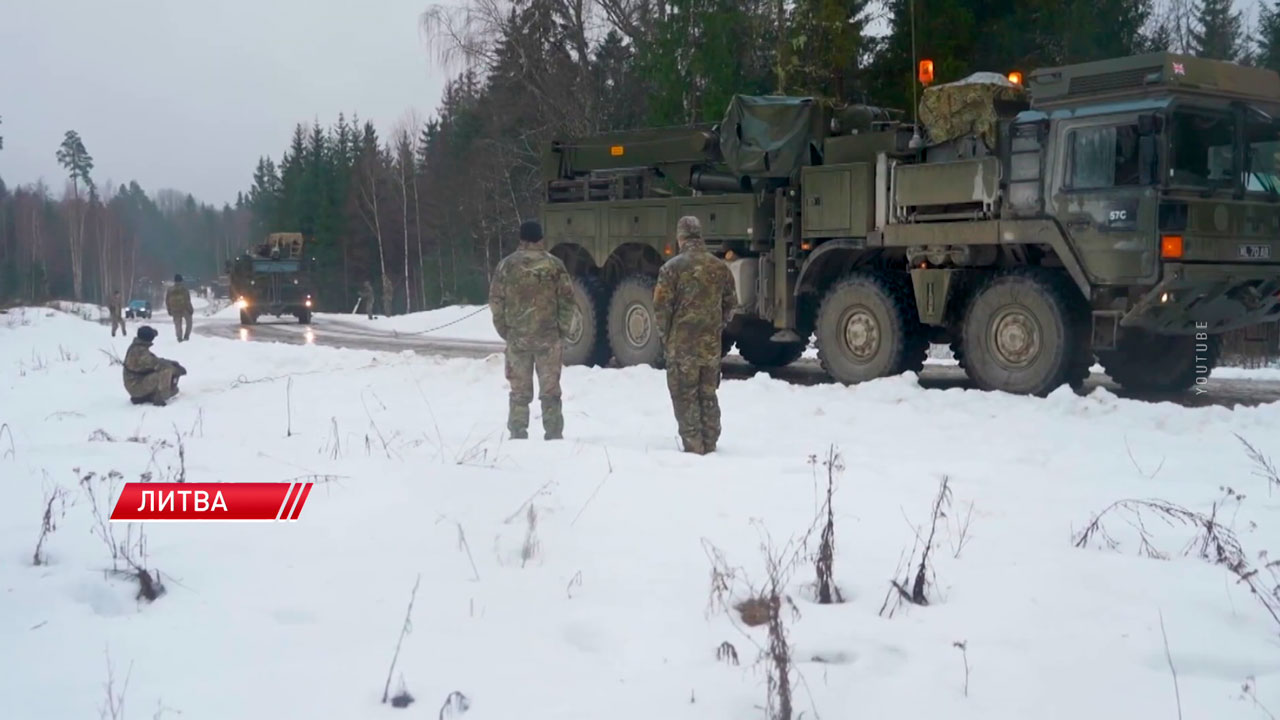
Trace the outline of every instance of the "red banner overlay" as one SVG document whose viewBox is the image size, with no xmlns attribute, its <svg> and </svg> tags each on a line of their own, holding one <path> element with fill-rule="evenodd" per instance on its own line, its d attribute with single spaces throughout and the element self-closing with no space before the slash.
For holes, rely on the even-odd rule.
<svg viewBox="0 0 1280 720">
<path fill-rule="evenodd" d="M 114 522 L 166 521 L 297 521 L 314 482 L 280 483 L 150 483 L 130 482 L 124 486 L 110 519 Z"/>
</svg>

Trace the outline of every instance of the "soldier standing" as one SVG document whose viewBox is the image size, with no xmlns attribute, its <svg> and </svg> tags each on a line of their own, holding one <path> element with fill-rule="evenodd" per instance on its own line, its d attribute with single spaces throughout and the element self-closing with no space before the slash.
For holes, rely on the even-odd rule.
<svg viewBox="0 0 1280 720">
<path fill-rule="evenodd" d="M 135 339 L 130 346 L 124 359 L 122 373 L 124 386 L 134 404 L 152 403 L 161 407 L 178 392 L 178 378 L 186 374 L 186 369 L 177 362 L 157 357 L 151 350 L 151 346 L 158 333 L 154 328 L 144 325 L 139 328 Z"/>
<path fill-rule="evenodd" d="M 722 333 L 736 304 L 735 282 L 726 264 L 708 251 L 702 238 L 700 223 L 696 217 L 686 216 L 678 221 L 676 233 L 680 252 L 661 267 L 654 292 L 655 324 L 664 348 L 668 386 L 684 450 L 699 454 L 714 453 L 721 429 L 717 391 L 721 375 Z"/>
<path fill-rule="evenodd" d="M 564 420 L 562 410 L 560 381 L 563 345 L 570 331 L 574 309 L 570 276 L 563 262 L 545 250 L 541 225 L 535 221 L 526 221 L 519 227 L 519 248 L 503 259 L 495 270 L 489 294 L 489 304 L 495 329 L 506 343 L 505 373 L 510 386 L 508 428 L 513 439 L 526 439 L 529 422 L 529 405 L 533 398 L 533 376 L 536 368 L 545 440 L 562 439 Z"/>
<path fill-rule="evenodd" d="M 121 295 L 119 291 L 114 292 L 108 304 L 109 315 L 111 322 L 111 329 L 112 337 L 115 337 L 118 326 L 122 336 L 127 335 L 127 331 L 124 320 L 123 313 L 123 304 Z"/>
<path fill-rule="evenodd" d="M 374 316 L 373 310 L 374 300 L 374 291 L 371 282 L 366 279 L 360 291 L 360 300 L 367 314 L 368 319 L 372 320 Z"/>
<path fill-rule="evenodd" d="M 389 317 L 392 316 L 392 304 L 394 297 L 394 284 L 390 276 L 384 274 L 382 281 L 382 290 L 384 314 Z"/>
<path fill-rule="evenodd" d="M 166 295 L 166 308 L 173 320 L 178 341 L 181 342 L 189 339 L 192 326 L 193 310 L 190 293 L 184 284 L 182 276 L 178 273 L 174 278 L 174 284 L 168 291 Z"/>
</svg>

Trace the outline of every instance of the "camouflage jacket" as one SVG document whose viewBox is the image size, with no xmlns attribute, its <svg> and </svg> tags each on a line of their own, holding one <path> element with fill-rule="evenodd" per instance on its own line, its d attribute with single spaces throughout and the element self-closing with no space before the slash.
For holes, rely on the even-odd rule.
<svg viewBox="0 0 1280 720">
<path fill-rule="evenodd" d="M 124 386 L 131 395 L 145 394 L 153 389 L 154 381 L 149 378 L 158 371 L 168 368 L 176 368 L 176 364 L 171 361 L 157 357 L 151 350 L 151 343 L 135 337 L 124 358 L 122 371 Z"/>
<path fill-rule="evenodd" d="M 571 328 L 574 306 L 570 276 L 563 262 L 546 251 L 541 244 L 521 243 L 520 248 L 503 259 L 495 269 L 489 292 L 489 305 L 495 330 L 510 345 L 529 348 L 550 346 L 567 338 Z"/>
<path fill-rule="evenodd" d="M 166 307 L 167 311 L 171 316 L 186 315 L 192 314 L 193 310 L 190 293 L 184 283 L 175 283 L 168 291 L 166 295 Z"/>
<path fill-rule="evenodd" d="M 113 297 L 108 299 L 107 306 L 110 318 L 111 317 L 117 318 L 122 317 L 123 305 L 123 301 Z"/>
<path fill-rule="evenodd" d="M 718 363 L 721 357 L 721 335 L 736 304 L 736 285 L 727 265 L 709 252 L 702 241 L 686 241 L 685 249 L 661 266 L 654 292 L 655 323 L 668 362 Z"/>
<path fill-rule="evenodd" d="M 366 281 L 359 291 L 359 296 L 363 299 L 368 300 L 372 300 L 374 296 L 374 291 L 372 285 Z"/>
</svg>

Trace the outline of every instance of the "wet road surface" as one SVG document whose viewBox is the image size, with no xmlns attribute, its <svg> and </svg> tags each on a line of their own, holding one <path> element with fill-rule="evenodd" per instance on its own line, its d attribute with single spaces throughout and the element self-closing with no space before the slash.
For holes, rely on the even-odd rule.
<svg viewBox="0 0 1280 720">
<path fill-rule="evenodd" d="M 420 353 L 456 357 L 482 358 L 503 351 L 503 344 L 498 342 L 444 338 L 426 334 L 396 334 L 371 328 L 364 324 L 327 318 L 319 319 L 311 326 L 301 325 L 292 319 L 266 320 L 252 326 L 243 326 L 233 321 L 197 317 L 193 331 L 203 335 L 250 341 L 308 344 L 392 352 L 408 350 Z M 1095 373 L 1085 382 L 1084 393 L 1102 387 L 1119 396 L 1149 402 L 1170 402 L 1189 407 L 1214 406 L 1252 406 L 1280 400 L 1280 382 L 1270 381 L 1210 378 L 1204 393 L 1133 393 L 1122 390 L 1104 374 Z M 835 384 L 815 360 L 806 358 L 786 367 L 770 370 L 757 369 L 734 356 L 725 359 L 723 370 L 725 380 L 730 381 L 749 378 L 760 372 L 793 384 L 810 385 Z M 973 388 L 963 371 L 958 366 L 929 364 L 920 375 L 920 386 L 931 389 Z"/>
</svg>

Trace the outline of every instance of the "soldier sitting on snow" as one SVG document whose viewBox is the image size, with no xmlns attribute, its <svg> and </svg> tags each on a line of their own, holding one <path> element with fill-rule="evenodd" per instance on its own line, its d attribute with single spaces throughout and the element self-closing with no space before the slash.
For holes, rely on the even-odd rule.
<svg viewBox="0 0 1280 720">
<path fill-rule="evenodd" d="M 158 332 L 150 326 L 143 326 L 138 329 L 136 337 L 127 351 L 123 364 L 123 382 L 133 404 L 151 403 L 162 406 L 177 393 L 178 378 L 186 374 L 186 369 L 178 362 L 157 357 L 151 350 L 151 346 Z"/>
</svg>

